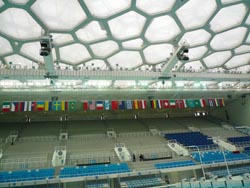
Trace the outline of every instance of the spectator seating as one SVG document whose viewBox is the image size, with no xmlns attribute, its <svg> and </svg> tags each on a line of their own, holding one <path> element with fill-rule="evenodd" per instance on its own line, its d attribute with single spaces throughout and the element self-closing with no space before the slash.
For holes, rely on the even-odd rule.
<svg viewBox="0 0 250 188">
<path fill-rule="evenodd" d="M 163 180 L 160 178 L 145 178 L 143 179 L 127 180 L 128 181 L 121 182 L 121 184 L 125 183 L 127 188 L 131 188 L 148 187 L 159 186 L 163 184 Z M 121 186 L 124 187 L 126 186 Z"/>
<path fill-rule="evenodd" d="M 246 166 L 242 167 L 229 167 L 230 174 L 233 175 L 240 175 L 245 173 L 249 173 L 250 166 Z M 228 174 L 227 170 L 225 169 L 219 169 L 221 170 L 216 170 L 210 171 L 210 173 L 219 177 L 227 176 Z"/>
<path fill-rule="evenodd" d="M 228 142 L 229 141 L 234 144 L 237 145 L 241 144 L 242 143 L 249 143 L 250 145 L 250 136 L 245 136 L 241 137 L 234 137 L 228 138 Z"/>
<path fill-rule="evenodd" d="M 106 183 L 94 183 L 96 184 L 91 183 L 93 184 L 88 184 L 87 183 L 86 188 L 109 188 L 110 186 Z"/>
<path fill-rule="evenodd" d="M 207 164 L 223 162 L 225 161 L 223 154 L 224 153 L 220 150 L 216 151 L 207 151 L 201 152 L 202 163 Z M 233 153 L 228 151 L 224 151 L 226 160 L 229 161 L 233 161 L 240 160 L 249 159 L 250 157 L 244 154 L 240 153 Z M 195 152 L 191 154 L 191 157 L 195 160 L 200 162 L 200 157 L 198 152 Z"/>
<path fill-rule="evenodd" d="M 218 146 L 214 144 L 212 140 L 208 140 L 208 137 L 205 135 L 199 132 L 186 132 L 184 133 L 171 133 L 165 134 L 165 138 L 167 138 L 169 140 L 175 140 L 181 144 L 183 144 L 185 146 L 190 146 L 195 145 L 199 147 L 206 146 Z"/>
<path fill-rule="evenodd" d="M 243 133 L 250 135 L 250 128 L 244 127 L 239 127 L 235 129 L 237 129 L 237 130 Z"/>
<path fill-rule="evenodd" d="M 0 172 L 0 183 L 9 182 L 29 181 L 38 180 L 50 179 L 54 177 L 55 170 L 52 168 L 48 169 L 40 169 L 34 170 L 18 171 Z"/>
<path fill-rule="evenodd" d="M 245 147 L 244 149 L 244 153 L 250 156 L 250 147 Z"/>
<path fill-rule="evenodd" d="M 95 165 L 85 166 L 71 167 L 67 167 L 61 168 L 59 177 L 60 176 L 62 178 L 68 177 L 87 176 L 91 176 L 109 174 L 114 174 L 119 173 L 130 172 L 130 170 L 127 164 L 128 163 L 121 163 L 119 164 L 109 164 Z"/>
<path fill-rule="evenodd" d="M 184 161 L 175 161 L 163 163 L 159 163 L 154 165 L 156 169 L 157 167 L 157 169 L 172 168 L 178 167 L 191 166 L 196 165 L 195 162 L 194 162 L 191 160 L 186 160 Z"/>
</svg>

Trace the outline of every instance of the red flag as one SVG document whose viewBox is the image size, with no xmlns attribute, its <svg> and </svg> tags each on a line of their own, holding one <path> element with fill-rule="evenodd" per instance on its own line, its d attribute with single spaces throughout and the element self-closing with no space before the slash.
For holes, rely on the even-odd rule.
<svg viewBox="0 0 250 188">
<path fill-rule="evenodd" d="M 185 108 L 184 100 L 182 99 L 178 99 L 180 100 L 176 100 L 177 108 Z"/>
<path fill-rule="evenodd" d="M 68 101 L 65 101 L 65 111 L 68 110 Z"/>
<path fill-rule="evenodd" d="M 146 100 L 139 100 L 139 109 L 146 109 Z"/>
<path fill-rule="evenodd" d="M 111 104 L 112 110 L 117 110 L 119 105 L 119 102 L 117 101 L 111 101 Z"/>
<path fill-rule="evenodd" d="M 32 111 L 36 111 L 36 102 L 33 101 L 31 104 L 31 107 Z"/>
<path fill-rule="evenodd" d="M 163 108 L 170 108 L 170 105 L 169 100 L 162 100 Z"/>
<path fill-rule="evenodd" d="M 84 101 L 83 104 L 83 110 L 86 111 L 88 110 L 88 101 Z"/>
</svg>

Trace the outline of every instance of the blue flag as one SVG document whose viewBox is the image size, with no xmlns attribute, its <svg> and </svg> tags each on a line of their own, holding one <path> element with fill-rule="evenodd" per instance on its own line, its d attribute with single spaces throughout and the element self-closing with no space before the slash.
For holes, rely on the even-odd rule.
<svg viewBox="0 0 250 188">
<path fill-rule="evenodd" d="M 133 109 L 132 105 L 132 101 L 131 100 L 127 100 L 126 103 L 126 109 Z"/>
<path fill-rule="evenodd" d="M 110 101 L 106 100 L 105 99 L 104 104 L 105 110 L 110 110 Z"/>
</svg>

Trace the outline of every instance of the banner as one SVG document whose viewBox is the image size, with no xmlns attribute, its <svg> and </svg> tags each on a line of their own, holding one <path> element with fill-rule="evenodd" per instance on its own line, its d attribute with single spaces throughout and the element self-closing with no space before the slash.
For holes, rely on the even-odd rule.
<svg viewBox="0 0 250 188">
<path fill-rule="evenodd" d="M 103 101 L 96 101 L 96 110 L 103 110 L 104 106 L 103 105 Z"/>
<path fill-rule="evenodd" d="M 3 102 L 2 107 L 2 112 L 10 112 L 10 102 Z"/>
<path fill-rule="evenodd" d="M 111 108 L 110 101 L 106 100 L 104 102 L 104 106 L 105 110 L 110 110 Z"/>
<path fill-rule="evenodd" d="M 83 101 L 83 110 L 86 111 L 89 109 L 89 105 L 88 101 Z"/>
<path fill-rule="evenodd" d="M 126 103 L 126 109 L 133 109 L 132 102 L 131 100 L 127 100 Z"/>
</svg>

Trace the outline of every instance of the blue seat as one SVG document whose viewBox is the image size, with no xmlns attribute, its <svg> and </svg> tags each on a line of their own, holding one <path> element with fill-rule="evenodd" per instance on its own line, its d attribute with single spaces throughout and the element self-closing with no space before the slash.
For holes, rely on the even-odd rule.
<svg viewBox="0 0 250 188">
<path fill-rule="evenodd" d="M 162 163 L 158 163 L 154 165 L 155 167 L 155 168 L 159 169 L 170 168 L 181 167 L 186 166 L 190 166 L 197 165 L 191 160 L 187 160 L 183 161 L 177 161 Z"/>
</svg>

